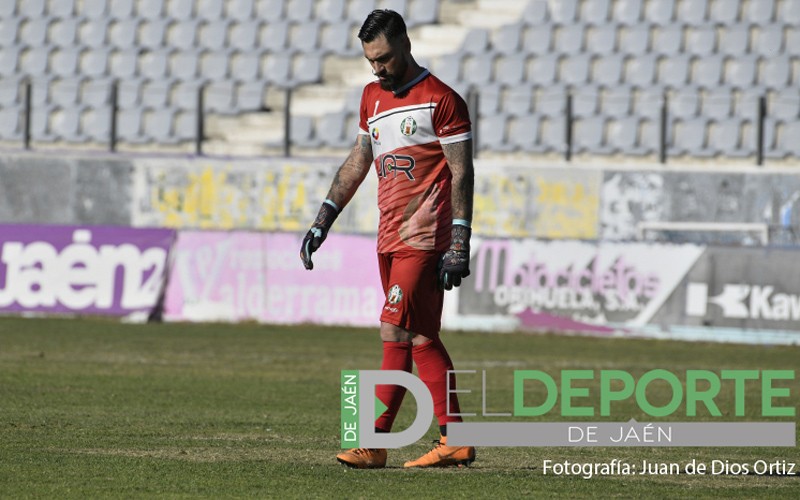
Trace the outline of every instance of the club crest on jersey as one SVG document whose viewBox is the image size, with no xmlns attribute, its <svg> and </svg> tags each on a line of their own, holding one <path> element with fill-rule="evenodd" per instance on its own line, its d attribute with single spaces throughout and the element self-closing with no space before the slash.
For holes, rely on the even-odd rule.
<svg viewBox="0 0 800 500">
<path fill-rule="evenodd" d="M 401 120 L 400 129 L 402 134 L 406 136 L 411 136 L 416 132 L 417 128 L 417 124 L 413 117 L 409 116 Z"/>
<path fill-rule="evenodd" d="M 387 296 L 387 301 L 391 304 L 397 304 L 402 300 L 403 296 L 403 292 L 399 285 L 395 284 L 390 289 Z"/>
</svg>

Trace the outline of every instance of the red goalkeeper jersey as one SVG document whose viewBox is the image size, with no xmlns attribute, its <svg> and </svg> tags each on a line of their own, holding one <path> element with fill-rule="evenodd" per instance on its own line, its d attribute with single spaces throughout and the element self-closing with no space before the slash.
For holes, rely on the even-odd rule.
<svg viewBox="0 0 800 500">
<path fill-rule="evenodd" d="M 442 150 L 442 145 L 471 139 L 471 126 L 466 103 L 456 92 L 424 69 L 419 76 L 396 92 L 383 90 L 377 81 L 367 85 L 363 91 L 360 112 L 360 134 L 370 134 L 375 167 L 378 177 L 378 205 L 380 213 L 378 239 L 378 253 L 386 253 L 407 249 L 445 252 L 450 245 L 452 220 L 451 197 L 451 173 Z"/>
</svg>

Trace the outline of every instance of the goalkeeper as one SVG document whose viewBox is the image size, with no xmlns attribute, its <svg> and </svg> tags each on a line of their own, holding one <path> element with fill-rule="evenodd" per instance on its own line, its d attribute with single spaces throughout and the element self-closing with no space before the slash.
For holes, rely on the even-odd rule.
<svg viewBox="0 0 800 500">
<path fill-rule="evenodd" d="M 460 285 L 469 274 L 469 251 L 473 197 L 472 135 L 467 105 L 457 93 L 416 62 L 411 54 L 411 46 L 402 17 L 392 10 L 377 10 L 368 15 L 358 34 L 364 53 L 377 79 L 364 88 L 361 99 L 359 135 L 348 157 L 336 173 L 329 192 L 314 223 L 302 242 L 301 257 L 306 269 L 313 269 L 312 254 L 319 249 L 335 219 L 351 199 L 370 169 L 374 168 L 378 177 L 378 205 L 380 213 L 377 250 L 380 274 L 386 298 L 380 318 L 380 335 L 383 342 L 383 358 L 381 369 L 411 371 L 413 361 L 432 396 L 441 436 L 435 448 L 418 459 L 405 463 L 405 467 L 422 467 L 470 464 L 475 458 L 475 448 L 447 446 L 447 423 L 461 421 L 454 376 L 451 372 L 449 383 L 451 392 L 447 406 L 448 371 L 453 369 L 453 364 L 439 336 L 444 292 Z M 404 397 L 405 387 L 380 384 L 376 395 L 388 408 L 375 422 L 376 432 L 389 432 Z M 354 449 L 338 454 L 337 459 L 346 465 L 358 468 L 380 468 L 386 466 L 386 449 Z"/>
</svg>

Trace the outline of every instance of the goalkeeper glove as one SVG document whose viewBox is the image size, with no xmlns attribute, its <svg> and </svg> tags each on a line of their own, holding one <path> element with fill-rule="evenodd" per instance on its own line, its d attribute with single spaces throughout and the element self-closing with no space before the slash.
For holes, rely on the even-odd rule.
<svg viewBox="0 0 800 500">
<path fill-rule="evenodd" d="M 322 205 L 316 218 L 312 226 L 303 239 L 300 254 L 301 259 L 306 269 L 309 270 L 313 269 L 313 263 L 311 259 L 312 254 L 319 248 L 326 238 L 329 230 L 339 214 L 339 209 L 333 201 L 325 200 Z"/>
<path fill-rule="evenodd" d="M 469 263 L 470 253 L 469 242 L 471 234 L 471 228 L 460 221 L 453 224 L 452 229 L 452 238 L 450 247 L 441 258 L 438 266 L 439 284 L 442 289 L 450 290 L 454 287 L 460 286 L 462 279 L 470 276 Z"/>
</svg>

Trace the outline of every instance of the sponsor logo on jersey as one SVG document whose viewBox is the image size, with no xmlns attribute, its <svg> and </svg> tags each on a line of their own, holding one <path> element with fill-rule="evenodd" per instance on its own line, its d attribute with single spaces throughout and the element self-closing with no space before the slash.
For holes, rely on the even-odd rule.
<svg viewBox="0 0 800 500">
<path fill-rule="evenodd" d="M 406 136 L 411 136 L 416 132 L 417 128 L 417 124 L 413 117 L 409 116 L 401 120 L 400 129 L 402 134 Z"/>
<path fill-rule="evenodd" d="M 387 301 L 391 304 L 396 304 L 401 301 L 403 296 L 403 292 L 399 285 L 395 284 L 390 289 L 387 296 Z"/>
<path fill-rule="evenodd" d="M 396 178 L 399 172 L 404 173 L 409 180 L 414 181 L 415 177 L 412 173 L 416 163 L 413 157 L 406 155 L 397 155 L 388 153 L 380 157 L 380 165 L 378 173 L 379 177 L 384 178 L 393 173 Z"/>
<path fill-rule="evenodd" d="M 379 141 L 380 136 L 379 129 L 376 127 L 375 126 L 372 130 L 371 135 L 372 139 L 377 142 Z"/>
</svg>

